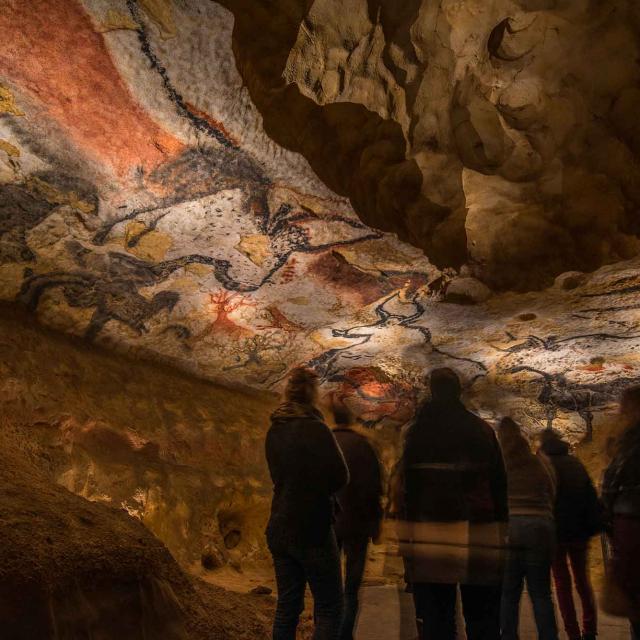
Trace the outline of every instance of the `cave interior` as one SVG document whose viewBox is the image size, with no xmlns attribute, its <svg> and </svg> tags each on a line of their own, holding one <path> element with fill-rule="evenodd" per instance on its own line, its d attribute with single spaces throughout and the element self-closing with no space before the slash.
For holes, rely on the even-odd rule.
<svg viewBox="0 0 640 640">
<path fill-rule="evenodd" d="M 5 0 L 0 11 L 0 475 L 0 616 L 9 639 L 267 638 L 273 611 L 273 580 L 264 534 L 272 488 L 264 457 L 264 436 L 290 370 L 303 364 L 319 375 L 321 409 L 336 396 L 348 406 L 391 470 L 406 427 L 426 394 L 427 372 L 440 366 L 459 372 L 467 405 L 492 424 L 509 414 L 532 436 L 552 426 L 572 443 L 595 478 L 604 470 L 606 440 L 616 433 L 617 397 L 640 379 L 640 4 L 634 0 L 111 0 Z M 381 582 L 398 579 L 377 550 L 370 571 Z"/>
</svg>

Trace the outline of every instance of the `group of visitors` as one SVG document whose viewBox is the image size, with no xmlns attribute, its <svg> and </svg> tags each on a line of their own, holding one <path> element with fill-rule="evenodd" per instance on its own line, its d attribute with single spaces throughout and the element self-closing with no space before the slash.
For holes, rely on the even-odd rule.
<svg viewBox="0 0 640 640">
<path fill-rule="evenodd" d="M 392 485 L 389 511 L 395 518 L 400 553 L 403 557 L 407 590 L 413 593 L 418 639 L 447 640 L 456 638 L 456 606 L 459 592 L 468 640 L 517 640 L 520 602 L 525 583 L 532 603 L 539 639 L 552 640 L 559 638 L 551 587 L 553 580 L 565 629 L 570 640 L 594 640 L 597 634 L 597 608 L 589 574 L 589 540 L 604 530 L 608 541 L 607 579 L 621 615 L 629 616 L 635 640 L 640 638 L 640 387 L 628 389 L 621 400 L 621 418 L 625 423 L 604 478 L 600 499 L 588 472 L 557 432 L 544 430 L 535 451 L 515 420 L 503 417 L 496 431 L 462 404 L 460 379 L 452 369 L 435 369 L 430 376 L 431 393 L 409 425 Z M 314 640 L 352 640 L 358 609 L 358 592 L 362 581 L 369 542 L 380 537 L 384 480 L 380 461 L 367 436 L 353 426 L 351 414 L 341 401 L 333 402 L 335 429 L 331 432 L 317 407 L 318 381 L 314 371 L 299 367 L 289 375 L 284 402 L 273 415 L 265 450 L 275 490 L 266 538 L 274 560 L 278 597 L 273 633 L 274 640 L 295 640 L 307 583 L 314 598 Z M 573 595 L 574 584 L 580 600 L 583 620 L 578 620 Z M 341 568 L 344 555 L 346 569 L 344 582 Z"/>
<path fill-rule="evenodd" d="M 285 401 L 273 415 L 266 442 L 266 456 L 274 487 L 271 515 L 267 529 L 267 541 L 273 557 L 278 593 L 278 600 L 273 629 L 273 640 L 295 640 L 299 618 L 304 608 L 304 595 L 308 583 L 314 599 L 315 640 L 352 638 L 358 610 L 358 594 L 365 567 L 369 540 L 378 538 L 382 516 L 382 472 L 376 452 L 366 437 L 351 428 L 351 416 L 346 407 L 339 404 L 334 407 L 335 431 L 330 432 L 316 406 L 318 388 L 317 377 L 312 370 L 297 368 L 289 377 L 285 393 Z M 341 576 L 341 553 L 346 557 L 346 568 L 344 585 Z"/>
</svg>

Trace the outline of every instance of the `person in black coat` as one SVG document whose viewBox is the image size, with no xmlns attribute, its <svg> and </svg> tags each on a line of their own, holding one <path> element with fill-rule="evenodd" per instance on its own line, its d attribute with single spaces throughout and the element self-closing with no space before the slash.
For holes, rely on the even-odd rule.
<svg viewBox="0 0 640 640">
<path fill-rule="evenodd" d="M 423 404 L 407 433 L 399 471 L 403 481 L 401 516 L 407 524 L 407 532 L 400 535 L 401 549 L 405 562 L 407 577 L 413 591 L 417 619 L 423 640 L 451 640 L 455 638 L 455 609 L 457 585 L 460 584 L 467 636 L 471 640 L 498 640 L 500 633 L 500 606 L 503 565 L 500 548 L 508 518 L 507 481 L 503 458 L 496 436 L 488 424 L 465 408 L 460 398 L 462 385 L 453 369 L 435 369 L 430 376 L 431 399 Z"/>
<path fill-rule="evenodd" d="M 348 469 L 335 438 L 315 405 L 317 397 L 317 375 L 304 367 L 292 370 L 285 392 L 285 403 L 274 412 L 266 440 L 266 456 L 274 488 L 271 512 L 267 528 L 267 542 L 273 558 L 278 592 L 277 606 L 273 628 L 273 640 L 295 640 L 299 617 L 304 608 L 304 593 L 308 582 L 314 598 L 315 640 L 337 640 L 342 619 L 343 595 L 339 552 L 333 526 L 334 516 L 334 494 L 348 482 Z"/>
<path fill-rule="evenodd" d="M 598 533 L 602 527 L 601 508 L 595 487 L 585 467 L 576 457 L 571 455 L 569 445 L 554 430 L 547 430 L 541 435 L 540 449 L 550 461 L 556 474 L 557 488 L 554 510 L 557 542 L 555 557 L 552 569 L 559 605 L 569 640 L 595 640 L 597 633 L 597 607 L 589 573 L 588 559 L 590 538 Z M 578 622 L 573 596 L 572 575 L 582 605 L 583 633 Z"/>
<path fill-rule="evenodd" d="M 333 405 L 334 420 L 336 427 L 333 432 L 346 460 L 350 478 L 349 483 L 336 494 L 338 506 L 335 527 L 337 539 L 345 557 L 345 580 L 344 589 L 345 603 L 344 616 L 339 640 L 352 640 L 359 606 L 358 595 L 365 567 L 369 541 L 377 539 L 380 533 L 382 514 L 381 498 L 383 493 L 381 464 L 374 448 L 366 436 L 352 428 L 352 416 L 348 408 L 341 402 L 336 400 Z"/>
</svg>

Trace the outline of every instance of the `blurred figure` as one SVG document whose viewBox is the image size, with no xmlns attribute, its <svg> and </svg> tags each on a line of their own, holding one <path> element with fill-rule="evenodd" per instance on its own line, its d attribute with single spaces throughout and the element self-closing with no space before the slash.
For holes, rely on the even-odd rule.
<svg viewBox="0 0 640 640">
<path fill-rule="evenodd" d="M 291 372 L 285 392 L 285 402 L 274 412 L 266 440 L 266 456 L 274 487 L 271 513 L 267 529 L 267 542 L 273 557 L 278 595 L 273 631 L 273 640 L 295 640 L 299 617 L 304 608 L 304 594 L 308 582 L 314 598 L 315 640 L 338 640 L 343 604 L 340 558 L 334 531 L 334 494 L 348 482 L 348 472 L 343 456 L 333 435 L 315 405 L 317 398 L 317 376 L 312 370 L 297 368 Z"/>
<path fill-rule="evenodd" d="M 525 579 L 532 603 L 539 640 L 559 640 L 551 589 L 551 570 L 555 549 L 555 531 L 553 515 L 555 496 L 555 480 L 553 468 L 544 455 L 535 456 L 516 422 L 507 417 L 499 425 L 498 436 L 503 452 L 508 479 L 509 519 L 509 550 L 503 588 L 501 624 L 503 640 L 518 640 L 520 602 Z"/>
<path fill-rule="evenodd" d="M 595 640 L 597 633 L 597 609 L 589 572 L 588 559 L 590 538 L 601 532 L 603 525 L 602 511 L 595 487 L 585 467 L 576 457 L 571 455 L 569 445 L 554 430 L 545 430 L 541 436 L 540 449 L 548 458 L 554 468 L 557 488 L 554 511 L 557 545 L 552 570 L 559 605 L 569 640 Z M 582 605 L 583 634 L 580 629 L 573 597 L 572 576 Z"/>
<path fill-rule="evenodd" d="M 344 456 L 349 472 L 349 483 L 337 493 L 337 510 L 335 530 L 339 545 L 345 557 L 344 606 L 344 616 L 340 634 L 340 640 L 352 640 L 359 607 L 358 595 L 365 567 L 369 540 L 379 538 L 382 515 L 381 497 L 383 492 L 381 466 L 377 454 L 367 437 L 352 428 L 353 417 L 348 408 L 341 402 L 334 400 L 333 409 L 335 425 L 334 434 Z"/>
<path fill-rule="evenodd" d="M 640 640 L 640 385 L 624 391 L 621 399 L 620 414 L 626 428 L 618 440 L 614 457 L 605 473 L 603 484 L 603 498 L 610 535 L 612 556 L 609 568 L 611 577 L 621 591 L 621 597 L 624 601 L 622 608 L 630 619 L 635 639 Z"/>
<path fill-rule="evenodd" d="M 507 520 L 507 492 L 505 470 L 498 442 L 490 426 L 465 408 L 460 398 L 461 386 L 457 374 L 450 369 L 435 369 L 430 376 L 431 399 L 423 404 L 407 433 L 399 473 L 403 481 L 401 517 L 406 521 L 406 530 L 400 541 L 409 583 L 413 594 L 420 638 L 427 640 L 451 640 L 456 637 L 455 614 L 458 583 L 460 588 L 468 640 L 495 640 L 499 639 L 500 587 L 503 566 L 495 553 L 501 544 L 498 522 Z"/>
</svg>

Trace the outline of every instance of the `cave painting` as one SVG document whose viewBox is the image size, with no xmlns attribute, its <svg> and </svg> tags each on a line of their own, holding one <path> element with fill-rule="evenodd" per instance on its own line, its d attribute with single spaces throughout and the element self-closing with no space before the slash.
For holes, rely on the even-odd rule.
<svg viewBox="0 0 640 640">
<path fill-rule="evenodd" d="M 26 304 L 42 322 L 92 340 L 167 361 L 207 379 L 277 391 L 290 368 L 303 363 L 319 372 L 324 394 L 339 393 L 368 427 L 401 426 L 410 418 L 422 392 L 425 373 L 435 366 L 451 366 L 461 372 L 468 395 L 482 397 L 492 385 L 502 390 L 502 397 L 483 401 L 488 412 L 516 407 L 540 425 L 561 424 L 578 438 L 589 432 L 598 413 L 608 409 L 622 386 L 640 379 L 637 259 L 578 277 L 573 288 L 557 284 L 534 294 L 497 294 L 486 300 L 446 297 L 446 289 L 459 277 L 449 269 L 437 269 L 420 250 L 362 222 L 347 199 L 328 190 L 302 156 L 278 146 L 262 130 L 262 119 L 241 80 L 232 51 L 232 15 L 215 3 L 162 3 L 162 12 L 154 14 L 151 3 L 128 0 L 65 0 L 51 4 L 10 2 L 0 16 L 0 207 L 0 296 Z M 503 64 L 512 61 L 514 22 L 505 19 L 489 33 L 489 56 Z M 476 87 L 458 85 L 456 94 L 465 106 L 453 133 L 459 137 L 480 116 Z M 476 199 L 487 185 L 468 175 L 469 211 L 476 216 L 485 204 Z"/>
<path fill-rule="evenodd" d="M 304 17 L 296 25 L 281 19 L 265 24 L 239 0 L 225 0 L 239 23 L 235 46 L 257 103 L 281 141 L 297 140 L 295 133 L 271 123 L 294 92 L 281 90 L 278 71 L 260 63 L 265 53 L 285 58 L 284 78 L 301 92 L 296 106 L 304 113 L 315 113 L 327 144 L 321 146 L 300 134 L 299 149 L 320 167 L 330 161 L 335 137 L 351 152 L 339 160 L 342 171 L 332 178 L 334 186 L 350 194 L 362 219 L 399 234 L 424 250 L 439 267 L 468 262 L 475 273 L 494 288 L 523 290 L 550 286 L 558 272 L 573 270 L 591 271 L 603 264 L 632 257 L 638 253 L 638 136 L 634 113 L 638 110 L 640 12 L 637 1 L 625 0 L 614 5 L 573 0 L 464 1 L 319 0 L 282 5 L 282 19 L 297 5 Z M 371 128 L 376 120 L 397 132 L 380 148 L 381 133 L 366 140 L 344 134 L 333 122 L 336 111 Z M 306 120 L 291 118 L 292 126 L 304 131 Z M 355 113 L 355 105 L 363 105 L 372 116 Z"/>
</svg>

